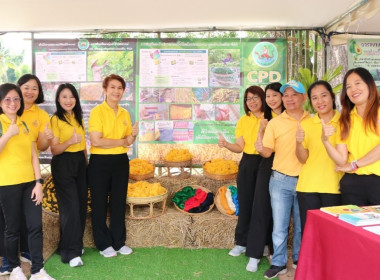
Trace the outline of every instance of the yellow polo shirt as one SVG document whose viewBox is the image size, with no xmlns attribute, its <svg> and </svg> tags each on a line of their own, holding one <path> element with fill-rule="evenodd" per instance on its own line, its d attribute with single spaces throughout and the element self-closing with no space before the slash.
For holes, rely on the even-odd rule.
<svg viewBox="0 0 380 280">
<path fill-rule="evenodd" d="M 0 154 L 0 186 L 14 185 L 29 182 L 35 180 L 31 157 L 32 153 L 32 138 L 28 127 L 22 123 L 20 118 L 18 116 L 16 123 L 19 128 L 19 134 L 11 137 Z M 11 120 L 4 114 L 0 114 L 0 120 L 2 128 L 2 134 L 5 134 L 11 124 Z"/>
<path fill-rule="evenodd" d="M 30 109 L 24 111 L 21 117 L 21 120 L 25 122 L 27 125 L 30 131 L 31 135 L 33 141 L 36 142 L 38 137 L 38 134 L 44 132 L 47 122 L 49 125 L 49 129 L 50 127 L 50 121 L 49 123 L 50 118 L 47 112 L 38 107 L 35 103 Z"/>
<path fill-rule="evenodd" d="M 82 138 L 80 143 L 75 144 L 68 147 L 64 152 L 75 152 L 82 151 L 86 149 L 86 145 L 85 132 L 82 126 L 79 125 L 75 118 L 73 114 L 67 117 L 69 123 L 68 123 L 59 119 L 56 115 L 52 116 L 51 121 L 51 125 L 54 136 L 59 139 L 59 143 L 62 143 L 70 139 L 72 136 L 75 127 L 75 129 L 77 134 L 81 135 Z"/>
<path fill-rule="evenodd" d="M 321 140 L 322 134 L 322 126 L 320 118 L 316 115 L 313 117 L 305 120 L 300 123 L 305 133 L 305 137 L 302 143 L 303 147 L 308 150 L 309 156 L 306 162 L 302 167 L 296 189 L 297 191 L 302 192 L 331 193 L 334 194 L 339 194 L 339 182 L 343 174 L 342 172 L 335 172 L 335 164 L 328 155 L 324 146 Z M 335 111 L 335 114 L 328 124 L 337 128 L 339 124 L 339 113 Z M 336 133 L 329 137 L 329 142 L 334 146 L 336 145 Z"/>
<path fill-rule="evenodd" d="M 275 153 L 273 165 L 272 169 L 284 174 L 291 176 L 298 176 L 303 165 L 298 160 L 295 153 L 296 147 L 296 132 L 298 128 L 298 123 L 299 121 L 291 117 L 285 111 L 281 114 L 269 121 L 264 134 L 263 141 L 263 146 L 272 149 Z M 304 111 L 301 121 L 310 117 L 308 112 Z"/>
<path fill-rule="evenodd" d="M 103 138 L 114 139 L 120 139 L 124 138 L 132 133 L 132 126 L 130 116 L 127 110 L 118 105 L 117 115 L 114 111 L 105 101 L 102 104 L 98 105 L 91 110 L 88 124 L 89 128 L 89 132 L 102 132 Z M 121 146 L 107 149 L 95 147 L 91 146 L 90 150 L 91 154 L 122 154 L 127 152 L 128 148 Z"/>
<path fill-rule="evenodd" d="M 243 137 L 244 143 L 245 143 L 244 147 L 243 152 L 247 154 L 259 154 L 256 149 L 254 145 L 255 142 L 257 138 L 260 122 L 261 119 L 252 114 L 251 111 L 249 116 L 245 115 L 240 118 L 237 123 L 235 130 L 235 138 Z"/>
<path fill-rule="evenodd" d="M 380 107 L 378 113 L 378 119 L 377 128 L 379 133 L 378 135 L 372 131 L 366 131 L 364 127 L 364 123 L 362 117 L 358 115 L 357 110 L 355 106 L 350 113 L 351 125 L 348 137 L 344 140 L 341 139 L 339 129 L 338 134 L 337 144 L 346 144 L 349 154 L 348 161 L 358 160 L 364 156 L 370 151 L 377 146 L 380 145 Z M 380 160 L 377 161 L 369 165 L 358 168 L 355 173 L 359 175 L 365 175 L 374 174 L 380 177 Z"/>
</svg>

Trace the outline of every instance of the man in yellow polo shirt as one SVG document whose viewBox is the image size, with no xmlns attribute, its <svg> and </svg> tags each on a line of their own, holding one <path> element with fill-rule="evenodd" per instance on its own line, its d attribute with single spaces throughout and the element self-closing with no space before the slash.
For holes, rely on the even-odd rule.
<svg viewBox="0 0 380 280">
<path fill-rule="evenodd" d="M 304 119 L 309 118 L 309 114 L 303 110 L 302 106 L 307 97 L 303 86 L 300 82 L 294 81 L 289 81 L 280 88 L 280 92 L 283 93 L 283 102 L 286 110 L 277 117 L 272 119 L 267 126 L 264 135 L 259 135 L 258 139 L 255 144 L 256 148 L 263 157 L 270 157 L 274 151 L 275 153 L 269 187 L 271 198 L 271 203 L 274 223 L 272 236 L 274 249 L 271 267 L 265 272 L 264 277 L 270 279 L 277 277 L 278 274 L 282 274 L 287 272 L 287 248 L 288 230 L 291 212 L 293 212 L 293 221 L 294 225 L 293 238 L 293 249 L 292 258 L 295 266 L 297 264 L 301 238 L 301 231 L 299 209 L 296 193 L 296 187 L 299 175 L 302 165 L 298 160 L 295 153 L 296 147 L 296 132 L 300 121 Z"/>
</svg>

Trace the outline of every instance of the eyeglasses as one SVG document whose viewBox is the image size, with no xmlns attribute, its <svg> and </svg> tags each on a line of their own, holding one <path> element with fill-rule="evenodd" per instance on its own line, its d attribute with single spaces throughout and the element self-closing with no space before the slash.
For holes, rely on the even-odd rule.
<svg viewBox="0 0 380 280">
<path fill-rule="evenodd" d="M 22 98 L 16 97 L 12 98 L 8 97 L 6 98 L 5 99 L 4 97 L 3 102 L 8 105 L 12 103 L 11 102 L 15 103 L 16 104 L 20 103 L 21 99 Z"/>
<path fill-rule="evenodd" d="M 252 97 L 243 99 L 246 100 L 244 101 L 248 103 L 249 102 L 256 101 L 260 99 L 260 97 L 258 96 L 254 96 Z"/>
</svg>

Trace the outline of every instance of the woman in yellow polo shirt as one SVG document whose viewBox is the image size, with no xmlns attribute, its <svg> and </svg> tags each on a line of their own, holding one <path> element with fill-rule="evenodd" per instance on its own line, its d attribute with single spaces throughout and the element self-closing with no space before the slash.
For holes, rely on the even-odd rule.
<svg viewBox="0 0 380 280">
<path fill-rule="evenodd" d="M 139 131 L 137 122 L 132 126 L 129 113 L 118 104 L 123 96 L 126 85 L 123 78 L 112 73 L 103 80 L 103 88 L 105 96 L 105 101 L 91 110 L 89 121 L 89 132 L 91 144 L 90 150 L 91 154 L 88 170 L 88 176 L 91 193 L 92 217 L 92 226 L 95 245 L 104 257 L 112 257 L 116 256 L 118 252 L 124 255 L 132 254 L 132 249 L 125 245 L 126 237 L 125 217 L 126 205 L 126 197 L 128 185 L 129 171 L 128 147 L 134 143 Z M 109 203 L 110 221 L 110 227 L 106 226 L 107 208 Z"/>
<path fill-rule="evenodd" d="M 235 131 L 235 143 L 230 143 L 220 134 L 218 141 L 218 145 L 236 153 L 244 152 L 239 165 L 239 169 L 237 177 L 237 184 L 239 208 L 238 222 L 235 231 L 235 238 L 236 246 L 228 254 L 232 256 L 238 256 L 246 251 L 248 234 L 252 211 L 253 202 L 258 168 L 261 160 L 261 157 L 255 148 L 254 143 L 256 141 L 261 119 L 263 115 L 265 100 L 265 94 L 263 88 L 256 86 L 250 86 L 245 90 L 244 99 L 244 107 L 245 115 L 238 120 Z"/>
<path fill-rule="evenodd" d="M 28 228 L 29 246 L 32 259 L 32 264 L 31 271 L 32 275 L 30 279 L 52 279 L 43 268 L 43 262 L 42 249 L 43 245 L 41 201 L 43 197 L 42 186 L 42 182 L 39 162 L 34 143 L 30 134 L 30 130 L 25 122 L 21 121 L 20 117 L 23 113 L 24 105 L 20 89 L 15 85 L 7 83 L 0 86 L 0 197 L 0 206 L 5 219 L 5 249 L 10 271 L 10 279 L 27 279 L 25 275 L 23 274 L 18 256 L 18 248 L 20 228 L 22 221 L 24 215 Z"/>
<path fill-rule="evenodd" d="M 256 272 L 258 268 L 258 264 L 265 251 L 265 254 L 273 253 L 273 244 L 272 240 L 273 222 L 271 203 L 269 188 L 269 183 L 272 169 L 274 154 L 268 158 L 263 158 L 259 166 L 257 176 L 251 218 L 248 235 L 246 252 L 245 255 L 250 258 L 245 270 L 252 272 Z M 264 117 L 261 121 L 259 130 L 264 132 L 268 121 L 281 114 L 285 109 L 282 100 L 282 95 L 280 91 L 282 84 L 277 82 L 266 85 L 265 90 L 265 100 L 266 104 L 264 110 Z M 266 245 L 268 245 L 268 252 L 264 250 Z"/>
<path fill-rule="evenodd" d="M 32 141 L 36 143 L 37 151 L 44 151 L 49 147 L 51 139 L 53 138 L 53 134 L 50 128 L 49 119 L 49 115 L 43 110 L 36 105 L 44 102 L 44 95 L 40 81 L 37 76 L 30 74 L 25 74 L 17 80 L 17 84 L 20 88 L 23 96 L 24 104 L 24 110 L 21 118 L 27 125 L 30 131 L 32 137 Z M 23 221 L 20 234 L 20 260 L 22 261 L 31 263 L 31 258 L 29 252 L 27 230 L 25 222 Z M 8 263 L 6 258 L 2 256 L 2 264 L 0 268 L 0 275 L 9 274 Z M 0 213 L 0 240 L 4 240 L 4 230 L 5 230 L 3 217 Z M 3 242 L 0 241 L 0 255 L 4 256 L 3 251 Z"/>
<path fill-rule="evenodd" d="M 75 87 L 72 84 L 66 83 L 60 85 L 57 90 L 55 99 L 56 107 L 56 111 L 51 119 L 51 125 L 54 135 L 51 145 L 51 151 L 53 155 L 51 163 L 51 170 L 56 191 L 59 210 L 60 222 L 60 240 L 58 249 L 63 263 L 68 263 L 72 267 L 83 266 L 83 262 L 81 258 L 83 246 L 83 236 L 86 222 L 87 200 L 88 192 L 86 178 L 87 156 L 86 148 L 85 129 L 83 122 L 83 116 L 78 93 Z"/>
<path fill-rule="evenodd" d="M 330 206 L 340 205 L 341 199 L 339 188 L 339 182 L 343 174 L 340 172 L 335 172 L 335 164 L 328 155 L 321 140 L 322 134 L 322 119 L 325 124 L 333 125 L 334 129 L 338 127 L 339 114 L 336 110 L 335 97 L 331 86 L 328 82 L 320 80 L 314 83 L 310 86 L 307 93 L 310 101 L 317 114 L 311 118 L 302 121 L 298 128 L 296 135 L 296 154 L 298 159 L 303 165 L 299 177 L 296 188 L 300 212 L 301 226 L 301 230 L 303 234 L 306 218 L 307 210 L 317 209 Z M 336 144 L 336 133 L 330 137 L 330 142 L 334 147 Z"/>
<path fill-rule="evenodd" d="M 329 141 L 334 131 L 334 127 L 327 124 L 323 126 L 323 135 L 322 140 L 329 155 L 337 165 L 337 170 L 345 173 L 340 182 L 340 189 L 342 196 L 342 204 L 352 204 L 360 206 L 367 205 L 380 205 L 380 99 L 379 94 L 374 79 L 368 70 L 360 67 L 349 70 L 344 77 L 341 99 L 342 108 L 337 136 L 337 142 L 336 149 Z"/>
</svg>

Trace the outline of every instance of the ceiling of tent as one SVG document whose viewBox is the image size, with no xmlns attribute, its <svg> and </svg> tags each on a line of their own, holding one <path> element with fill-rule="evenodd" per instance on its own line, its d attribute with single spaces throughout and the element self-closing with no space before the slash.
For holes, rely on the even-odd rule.
<svg viewBox="0 0 380 280">
<path fill-rule="evenodd" d="M 68 0 L 64 1 L 52 0 L 1 0 L 0 11 L 0 32 L 25 31 L 41 32 L 46 31 L 95 31 L 99 32 L 112 31 L 137 31 L 142 32 L 217 30 L 268 30 L 295 29 L 308 29 L 324 27 L 335 24 L 328 30 L 344 32 L 375 33 L 380 35 L 380 0 L 283 0 L 239 0 L 235 1 L 223 0 L 209 0 L 175 1 L 171 0 L 149 1 L 131 1 L 119 0 L 109 1 L 91 0 Z"/>
</svg>

